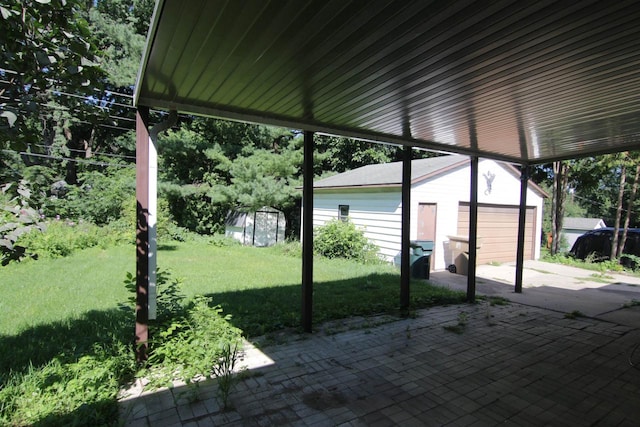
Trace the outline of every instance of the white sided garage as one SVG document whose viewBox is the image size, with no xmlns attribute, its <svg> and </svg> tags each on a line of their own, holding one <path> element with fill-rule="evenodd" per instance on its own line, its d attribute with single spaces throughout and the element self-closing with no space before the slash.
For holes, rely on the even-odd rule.
<svg viewBox="0 0 640 427">
<path fill-rule="evenodd" d="M 364 231 L 365 235 L 379 247 L 382 255 L 391 262 L 399 264 L 401 249 L 401 188 L 402 166 L 401 162 L 366 166 L 314 182 L 314 227 L 319 226 L 334 218 L 348 218 Z M 430 240 L 434 242 L 431 264 L 431 270 L 445 269 L 454 262 L 454 251 L 451 245 L 452 239 L 467 239 L 469 227 L 470 163 L 467 156 L 450 155 L 412 161 L 411 194 L 411 240 Z M 511 165 L 483 158 L 479 163 L 478 218 L 478 236 L 481 246 L 477 254 L 477 264 L 515 261 L 516 256 L 520 192 L 520 171 Z M 534 184 L 530 183 L 527 194 L 525 242 L 525 259 L 539 259 L 543 200 L 545 193 Z"/>
</svg>

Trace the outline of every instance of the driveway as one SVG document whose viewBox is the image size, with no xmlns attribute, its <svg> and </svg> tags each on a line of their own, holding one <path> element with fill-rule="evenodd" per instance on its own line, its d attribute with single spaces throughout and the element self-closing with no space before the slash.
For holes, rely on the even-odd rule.
<svg viewBox="0 0 640 427">
<path fill-rule="evenodd" d="M 626 274 L 603 273 L 569 266 L 539 261 L 528 260 L 524 262 L 523 279 L 523 293 L 514 293 L 515 273 L 515 263 L 508 263 L 500 265 L 482 265 L 477 267 L 476 278 L 476 294 L 500 297 L 526 305 L 548 309 L 564 313 L 578 313 L 585 316 L 629 326 L 640 328 L 640 278 Z M 443 271 L 431 272 L 430 282 L 454 289 L 466 290 L 467 277 Z"/>
</svg>

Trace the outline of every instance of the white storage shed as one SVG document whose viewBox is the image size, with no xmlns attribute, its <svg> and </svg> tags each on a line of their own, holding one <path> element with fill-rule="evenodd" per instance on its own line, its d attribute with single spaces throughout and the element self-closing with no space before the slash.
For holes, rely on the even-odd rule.
<svg viewBox="0 0 640 427">
<path fill-rule="evenodd" d="M 262 207 L 261 209 L 250 211 L 241 211 L 243 210 L 230 211 L 226 218 L 225 227 L 225 236 L 234 238 L 239 241 L 244 245 L 263 247 L 274 245 L 285 240 L 286 219 L 284 213 L 272 207 Z"/>
</svg>

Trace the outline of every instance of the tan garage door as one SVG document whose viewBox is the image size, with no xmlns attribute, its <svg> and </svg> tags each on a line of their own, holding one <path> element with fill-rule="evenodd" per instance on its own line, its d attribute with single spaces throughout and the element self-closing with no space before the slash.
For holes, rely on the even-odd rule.
<svg viewBox="0 0 640 427">
<path fill-rule="evenodd" d="M 516 260 L 519 206 L 492 205 L 480 204 L 478 208 L 478 237 L 482 238 L 482 245 L 477 254 L 477 264 L 485 264 L 493 261 L 500 262 L 510 262 Z M 534 251 L 534 228 L 536 213 L 536 207 L 527 207 L 526 214 L 526 219 L 524 255 L 524 259 L 533 259 Z M 458 218 L 458 236 L 468 236 L 469 224 L 469 203 L 460 203 Z"/>
</svg>

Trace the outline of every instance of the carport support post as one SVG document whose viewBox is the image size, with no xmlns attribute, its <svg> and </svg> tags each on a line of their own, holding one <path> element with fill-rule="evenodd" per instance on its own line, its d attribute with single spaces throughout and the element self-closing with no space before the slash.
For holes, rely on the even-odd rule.
<svg viewBox="0 0 640 427">
<path fill-rule="evenodd" d="M 138 107 L 136 115 L 136 196 L 137 200 L 136 221 L 136 313 L 135 336 L 135 350 L 137 362 L 143 362 L 147 359 L 148 341 L 148 322 L 149 318 L 148 303 L 149 279 L 149 229 L 148 225 L 149 205 L 149 145 L 150 141 L 149 126 L 149 110 L 145 107 Z"/>
<path fill-rule="evenodd" d="M 401 212 L 402 218 L 401 241 L 401 275 L 400 298 L 400 306 L 403 311 L 409 308 L 410 300 L 410 225 L 411 199 L 410 201 L 411 187 L 411 173 L 412 147 L 406 145 L 403 149 L 402 189 L 402 208 Z"/>
<path fill-rule="evenodd" d="M 302 267 L 302 327 L 305 332 L 312 332 L 313 286 L 313 175 L 314 133 L 310 131 L 304 131 L 304 138 L 303 180 L 303 205 L 302 248 L 303 252 Z"/>
<path fill-rule="evenodd" d="M 467 301 L 472 303 L 475 302 L 476 284 L 476 271 L 477 249 L 477 230 L 478 208 L 478 187 L 479 159 L 477 156 L 471 156 L 470 161 L 470 168 L 471 172 L 470 181 L 470 201 L 469 224 L 469 253 L 468 266 L 467 289 Z"/>
<path fill-rule="evenodd" d="M 523 272 L 524 264 L 524 249 L 525 239 L 526 217 L 526 204 L 528 185 L 529 173 L 529 169 L 527 165 L 522 165 L 521 170 L 521 188 L 520 195 L 519 218 L 518 230 L 517 249 L 516 267 L 515 288 L 515 293 L 522 293 Z"/>
</svg>

